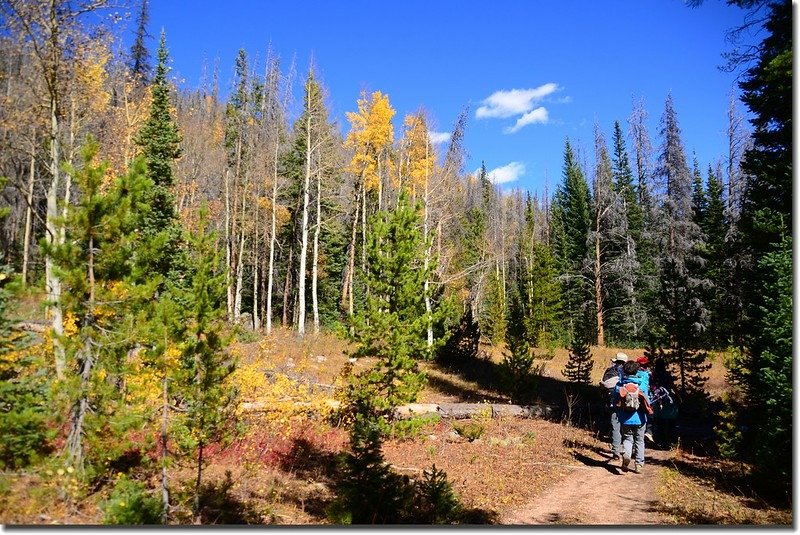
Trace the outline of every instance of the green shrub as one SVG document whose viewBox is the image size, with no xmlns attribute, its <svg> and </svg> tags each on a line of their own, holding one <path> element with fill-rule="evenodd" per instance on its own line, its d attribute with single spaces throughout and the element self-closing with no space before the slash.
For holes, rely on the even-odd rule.
<svg viewBox="0 0 800 535">
<path fill-rule="evenodd" d="M 462 424 L 457 422 L 453 424 L 453 429 L 461 436 L 468 439 L 471 442 L 481 437 L 485 431 L 485 427 L 484 425 L 474 422 L 469 421 Z"/>
<path fill-rule="evenodd" d="M 424 429 L 431 425 L 434 425 L 440 422 L 441 418 L 438 414 L 432 414 L 423 416 L 413 417 L 409 419 L 395 421 L 391 424 L 388 437 L 399 440 L 412 440 L 418 437 L 422 434 Z"/>
<path fill-rule="evenodd" d="M 457 521 L 462 511 L 462 507 L 444 471 L 437 469 L 434 463 L 430 471 L 424 470 L 422 479 L 416 483 L 416 506 L 417 514 L 414 523 L 437 524 L 451 524 Z"/>
<path fill-rule="evenodd" d="M 131 480 L 125 476 L 121 476 L 115 485 L 109 498 L 102 502 L 100 506 L 104 513 L 103 523 L 109 525 L 145 525 L 160 524 L 163 512 L 163 504 L 160 499 L 151 495 L 140 482 Z"/>
</svg>

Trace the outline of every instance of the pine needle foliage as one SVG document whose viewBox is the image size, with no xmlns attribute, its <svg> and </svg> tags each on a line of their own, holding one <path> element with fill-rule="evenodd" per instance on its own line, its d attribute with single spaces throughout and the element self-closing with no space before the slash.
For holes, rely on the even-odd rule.
<svg viewBox="0 0 800 535">
<path fill-rule="evenodd" d="M 591 379 L 591 372 L 594 366 L 594 362 L 588 341 L 584 338 L 580 337 L 574 337 L 569 354 L 569 358 L 562 372 L 563 375 L 572 382 L 583 384 L 589 384 Z"/>
</svg>

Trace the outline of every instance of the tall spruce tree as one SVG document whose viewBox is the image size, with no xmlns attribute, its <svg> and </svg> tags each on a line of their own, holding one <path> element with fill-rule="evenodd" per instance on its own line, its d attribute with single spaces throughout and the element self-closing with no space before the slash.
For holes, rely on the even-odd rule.
<svg viewBox="0 0 800 535">
<path fill-rule="evenodd" d="M 568 140 L 565 144 L 563 176 L 563 181 L 555 193 L 552 216 L 554 220 L 553 248 L 564 293 L 563 299 L 567 330 L 571 333 L 575 330 L 577 324 L 587 321 L 587 316 L 590 312 L 586 305 L 592 303 L 592 289 L 583 273 L 584 261 L 588 254 L 587 240 L 591 224 L 590 211 L 590 197 L 588 184 Z"/>
<path fill-rule="evenodd" d="M 707 184 L 704 194 L 706 202 L 704 217 L 698 223 L 707 238 L 704 252 L 705 264 L 703 268 L 704 275 L 713 285 L 707 292 L 704 300 L 708 305 L 710 316 L 709 326 L 705 338 L 707 347 L 718 348 L 725 348 L 731 340 L 729 338 L 734 328 L 734 319 L 726 305 L 727 278 L 728 274 L 725 264 L 727 251 L 726 240 L 726 231 L 728 226 L 720 167 L 716 171 L 709 165 L 707 173 Z"/>
<path fill-rule="evenodd" d="M 743 271 L 741 285 L 744 289 L 746 317 L 742 324 L 745 330 L 745 358 L 735 372 L 743 378 L 746 396 L 740 412 L 747 430 L 742 453 L 755 459 L 760 467 L 782 484 L 791 486 L 791 473 L 785 461 L 791 457 L 791 386 L 793 354 L 791 340 L 791 296 L 793 292 L 791 273 L 792 191 L 792 88 L 793 76 L 792 3 L 787 0 L 768 2 L 764 28 L 768 34 L 758 47 L 756 61 L 746 72 L 740 86 L 743 91 L 742 100 L 753 114 L 753 146 L 745 152 L 742 168 L 747 175 L 739 228 L 743 250 L 751 259 Z"/>
<path fill-rule="evenodd" d="M 676 113 L 670 93 L 666 101 L 661 130 L 662 146 L 656 173 L 663 189 L 661 208 L 663 216 L 659 238 L 658 266 L 662 283 L 660 297 L 660 326 L 663 330 L 663 342 L 667 344 L 670 362 L 677 368 L 679 389 L 683 395 L 693 394 L 704 395 L 705 373 L 709 365 L 705 362 L 706 354 L 699 350 L 701 337 L 708 325 L 708 308 L 702 300 L 704 290 L 710 286 L 708 279 L 702 278 L 703 259 L 701 254 L 705 246 L 705 238 L 701 229 L 694 220 L 694 208 L 692 194 L 692 178 L 687 164 Z"/>
<path fill-rule="evenodd" d="M 167 79 L 168 67 L 168 53 L 165 34 L 162 30 L 157 55 L 157 65 L 155 75 L 150 86 L 152 99 L 148 117 L 135 139 L 146 162 L 147 176 L 153 185 L 145 191 L 141 201 L 140 220 L 141 243 L 136 252 L 136 264 L 149 266 L 143 276 L 150 276 L 155 273 L 178 280 L 181 276 L 181 231 L 178 223 L 173 190 L 175 183 L 173 164 L 181 153 L 180 143 L 181 139 L 172 111 L 170 96 L 170 86 Z"/>
<path fill-rule="evenodd" d="M 642 339 L 647 317 L 643 301 L 640 295 L 642 284 L 642 262 L 652 262 L 652 258 L 646 257 L 641 250 L 644 244 L 643 234 L 644 216 L 630 165 L 623 135 L 619 122 L 615 120 L 613 140 L 613 151 L 611 155 L 613 183 L 613 189 L 623 202 L 625 221 L 628 229 L 618 237 L 619 244 L 614 252 L 616 257 L 623 263 L 625 272 L 617 291 L 609 292 L 608 305 L 610 327 L 615 339 L 631 343 Z"/>
<path fill-rule="evenodd" d="M 151 70 L 150 59 L 150 55 L 145 40 L 150 36 L 146 29 L 149 22 L 149 0 L 141 0 L 140 10 L 137 15 L 136 28 L 136 32 L 133 45 L 131 46 L 129 67 L 135 83 L 145 85 L 149 83 Z"/>
</svg>

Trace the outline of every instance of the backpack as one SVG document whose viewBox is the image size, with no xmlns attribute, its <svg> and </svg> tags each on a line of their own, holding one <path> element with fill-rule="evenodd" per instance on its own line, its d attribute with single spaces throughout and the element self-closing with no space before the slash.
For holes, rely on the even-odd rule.
<svg viewBox="0 0 800 535">
<path fill-rule="evenodd" d="M 606 369 L 600 383 L 602 386 L 608 389 L 613 389 L 617 385 L 621 378 L 621 375 L 619 371 L 614 365 Z"/>
<path fill-rule="evenodd" d="M 634 412 L 639 410 L 640 406 L 640 398 L 641 392 L 637 384 L 631 383 L 624 383 L 619 390 L 619 398 L 617 402 L 617 406 L 628 412 Z"/>
</svg>

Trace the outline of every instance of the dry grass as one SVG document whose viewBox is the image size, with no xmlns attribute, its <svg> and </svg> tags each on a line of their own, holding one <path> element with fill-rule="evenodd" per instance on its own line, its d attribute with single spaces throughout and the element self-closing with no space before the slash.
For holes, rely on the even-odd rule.
<svg viewBox="0 0 800 535">
<path fill-rule="evenodd" d="M 579 465 L 573 450 L 590 448 L 597 452 L 606 448 L 590 430 L 537 419 L 477 419 L 484 430 L 479 439 L 470 441 L 456 433 L 452 420 L 428 424 L 409 440 L 387 440 L 384 449 L 385 459 L 400 473 L 415 478 L 433 465 L 445 471 L 464 506 L 499 515 L 524 505 Z M 205 522 L 243 522 L 267 524 L 327 524 L 326 507 L 332 501 L 339 472 L 335 457 L 347 447 L 347 432 L 319 419 L 293 420 L 290 425 L 250 413 L 248 432 L 223 451 L 211 450 L 205 476 L 214 505 L 206 512 Z M 739 469 L 732 465 L 682 454 L 667 469 L 661 491 L 665 511 L 678 523 L 781 524 L 791 521 L 791 510 L 776 510 L 721 482 Z M 315 383 L 332 385 L 347 363 L 348 344 L 332 336 L 308 336 L 301 342 L 292 331 L 277 328 L 271 337 L 235 346 L 243 364 L 263 365 L 265 371 L 290 374 L 296 373 Z M 20 474 L 0 474 L 0 521 L 7 524 L 100 523 L 103 517 L 98 505 L 109 492 L 108 487 L 82 500 L 73 508 L 67 508 L 54 484 L 36 469 Z M 507 401 L 506 397 L 480 381 L 428 363 L 426 367 L 432 380 L 419 399 L 424 402 L 471 401 Z M 175 504 L 173 522 L 190 523 L 190 489 L 193 475 L 190 465 L 171 471 Z M 611 357 L 620 350 L 634 357 L 642 354 L 635 348 L 594 348 L 593 382 L 597 382 Z M 551 360 L 545 360 L 544 376 L 563 382 L 561 371 L 568 360 L 568 351 L 559 348 Z M 712 394 L 724 389 L 724 368 L 718 355 L 709 374 Z M 494 365 L 502 360 L 501 349 L 482 347 Z"/>
<path fill-rule="evenodd" d="M 704 457 L 698 457 L 677 452 L 669 465 L 664 468 L 662 485 L 659 490 L 662 510 L 673 518 L 676 524 L 731 525 L 762 525 L 791 526 L 793 521 L 793 514 L 789 500 L 783 508 L 777 508 L 760 498 L 752 492 L 749 486 L 751 475 L 746 465 Z"/>
</svg>

